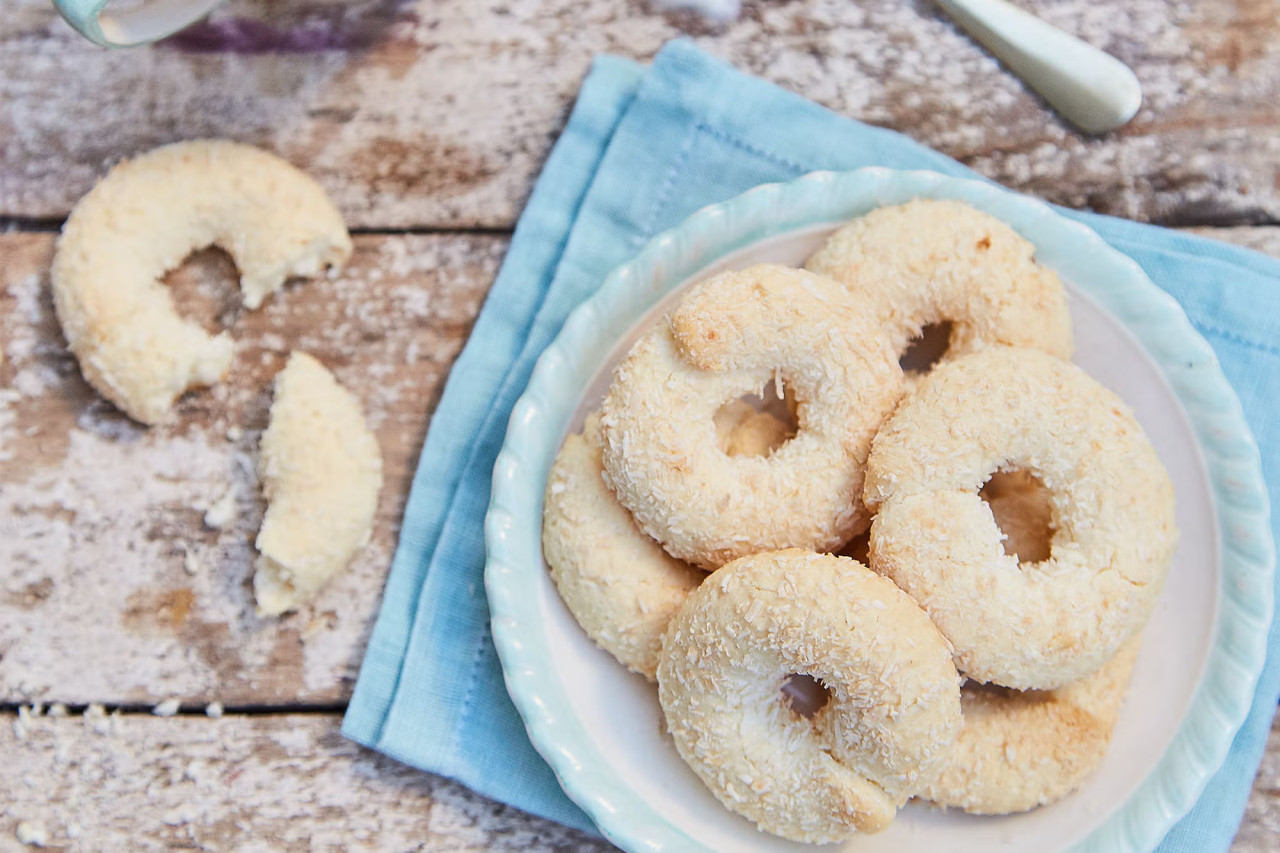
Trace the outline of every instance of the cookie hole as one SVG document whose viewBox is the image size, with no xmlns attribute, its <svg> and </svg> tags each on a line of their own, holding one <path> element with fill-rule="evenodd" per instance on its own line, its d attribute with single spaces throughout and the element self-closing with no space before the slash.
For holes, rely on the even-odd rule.
<svg viewBox="0 0 1280 853">
<path fill-rule="evenodd" d="M 781 689 L 784 701 L 793 713 L 806 719 L 812 719 L 828 703 L 830 696 L 828 689 L 818 680 L 806 674 L 792 673 L 784 679 Z"/>
<path fill-rule="evenodd" d="M 1050 558 L 1052 534 L 1052 508 L 1049 498 L 1049 492 L 1040 480 L 1031 473 L 1020 470 L 995 472 L 978 493 L 988 505 L 1004 537 L 1003 546 L 1007 555 L 1017 557 L 1021 565 L 1037 563 Z"/>
<path fill-rule="evenodd" d="M 961 687 L 961 696 L 980 697 L 987 702 L 1026 707 L 1050 703 L 1055 699 L 1055 690 L 1016 690 L 998 685 L 967 680 Z"/>
<path fill-rule="evenodd" d="M 865 565 L 869 565 L 869 538 L 870 532 L 869 529 L 847 542 L 838 553 L 841 556 L 849 557 Z"/>
<path fill-rule="evenodd" d="M 169 288 L 175 309 L 180 316 L 200 326 L 213 336 L 233 324 L 240 309 L 239 273 L 228 253 L 215 248 L 205 248 L 192 253 L 181 265 L 167 273 L 161 281 Z"/>
<path fill-rule="evenodd" d="M 925 325 L 917 336 L 911 340 L 899 359 L 899 363 L 903 371 L 910 374 L 924 374 L 933 368 L 941 359 L 948 349 L 952 333 L 952 322 L 948 320 Z"/>
<path fill-rule="evenodd" d="M 747 395 L 724 405 L 713 415 L 719 446 L 728 456 L 769 456 L 798 433 L 797 402 L 790 387 L 784 386 L 783 396 L 779 396 L 775 380 L 770 380 L 758 395 Z"/>
</svg>

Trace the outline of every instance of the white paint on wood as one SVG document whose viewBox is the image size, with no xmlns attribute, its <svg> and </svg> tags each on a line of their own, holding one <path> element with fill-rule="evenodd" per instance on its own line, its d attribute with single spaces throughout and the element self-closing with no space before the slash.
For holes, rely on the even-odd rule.
<svg viewBox="0 0 1280 853">
<path fill-rule="evenodd" d="M 0 757 L 20 771 L 0 775 L 0 837 L 17 832 L 21 823 L 44 827 L 49 843 L 70 851 L 194 849 L 234 853 L 253 850 L 299 851 L 351 849 L 436 851 L 570 851 L 598 853 L 614 849 L 603 842 L 490 801 L 449 781 L 405 767 L 341 738 L 338 717 L 324 713 L 221 718 L 124 716 L 116 728 L 98 730 L 73 717 L 35 719 L 26 738 L 18 739 L 0 726 Z M 1232 853 L 1272 853 L 1280 824 L 1280 730 L 1276 728 Z"/>
<path fill-rule="evenodd" d="M 18 741 L 6 728 L 0 731 L 0 754 L 15 771 L 0 775 L 0 849 L 8 849 L 21 824 L 44 827 L 47 843 L 71 852 L 189 849 L 236 853 L 252 851 L 404 850 L 604 853 L 609 845 L 478 797 L 455 783 L 405 767 L 343 739 L 334 714 L 297 715 L 231 716 L 212 721 L 201 716 L 154 717 L 128 714 L 116 729 L 98 732 L 75 717 L 35 719 L 27 738 Z"/>
<path fill-rule="evenodd" d="M 1222 0 L 1130 0 L 1027 0 L 1026 8 L 1134 66 L 1146 94 L 1143 110 L 1121 134 L 1086 140 L 1068 129 L 1007 71 L 925 2 L 826 0 L 747 4 L 738 20 L 723 26 L 633 0 L 521 0 L 490 6 L 465 0 L 418 0 L 414 3 L 231 0 L 195 30 L 154 47 L 125 52 L 102 51 L 72 33 L 44 0 L 10 0 L 0 31 L 0 215 L 60 218 L 114 160 L 177 139 L 224 136 L 267 146 L 309 170 L 327 186 L 352 224 L 368 228 L 506 226 L 512 225 L 595 53 L 608 52 L 648 61 L 665 41 L 683 34 L 732 63 L 853 118 L 900 130 L 998 181 L 1060 203 L 1133 217 L 1182 222 L 1235 222 L 1280 216 L 1276 99 L 1280 94 L 1280 4 L 1273 0 L 1239 3 Z"/>
<path fill-rule="evenodd" d="M 1280 840 L 1280 718 L 1271 730 L 1267 745 L 1239 831 L 1230 853 L 1274 853 Z"/>
</svg>

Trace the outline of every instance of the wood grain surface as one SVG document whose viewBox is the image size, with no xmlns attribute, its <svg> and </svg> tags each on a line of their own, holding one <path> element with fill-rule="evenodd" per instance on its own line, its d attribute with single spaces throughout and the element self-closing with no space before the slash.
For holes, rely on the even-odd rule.
<svg viewBox="0 0 1280 853">
<path fill-rule="evenodd" d="M 263 145 L 308 168 L 331 191 L 352 225 L 363 229 L 510 227 L 596 52 L 648 60 L 670 37 L 687 36 L 718 56 L 852 118 L 898 129 L 1009 186 L 1067 205 L 1176 225 L 1269 223 L 1280 215 L 1276 97 L 1280 95 L 1280 0 L 1027 0 L 1022 4 L 1132 64 L 1144 86 L 1145 106 L 1131 125 L 1103 139 L 1083 138 L 1062 125 L 1042 103 L 925 0 L 804 0 L 747 3 L 738 22 L 714 26 L 691 14 L 662 13 L 638 0 L 230 0 L 203 24 L 155 47 L 126 52 L 104 52 L 74 35 L 44 0 L 3 0 L 0 33 L 0 217 L 60 219 L 111 162 L 173 140 L 219 135 Z"/>
<path fill-rule="evenodd" d="M 341 737 L 339 716 L 331 714 L 262 714 L 209 719 L 200 714 L 160 718 L 144 714 L 109 714 L 97 706 L 67 717 L 9 715 L 0 733 L 0 755 L 21 772 L 0 773 L 0 850 L 10 850 L 20 825 L 42 828 L 50 846 L 72 852 L 198 850 L 222 853 L 340 851 L 508 851 L 598 853 L 614 849 L 607 843 L 482 798 L 452 782 L 408 768 Z M 1280 728 L 1274 727 L 1256 787 L 1231 853 L 1274 853 L 1280 826 Z"/>
<path fill-rule="evenodd" d="M 21 848 L 20 837 L 68 850 L 480 850 L 605 851 L 606 844 L 489 801 L 446 780 L 406 768 L 340 738 L 339 725 L 375 615 L 421 443 L 440 393 L 502 259 L 513 224 L 595 53 L 607 52 L 647 62 L 667 39 L 684 35 L 717 56 L 851 117 L 900 131 L 1009 186 L 1062 204 L 1185 227 L 1280 257 L 1280 0 L 1017 0 L 1020 4 L 1132 63 L 1147 93 L 1142 112 L 1126 129 L 1098 139 L 1077 135 L 925 0 L 745 0 L 741 18 L 724 26 L 634 0 L 229 0 L 206 21 L 161 45 L 127 52 L 100 51 L 75 35 L 44 0 L 0 0 L 0 709 L 0 850 Z M 201 252 L 168 278 L 182 312 L 237 338 L 237 360 L 227 383 L 182 398 L 172 425 L 145 431 L 123 418 L 86 386 L 57 329 L 46 281 L 56 230 L 72 205 L 111 164 L 164 142 L 209 136 L 230 137 L 275 150 L 319 178 L 359 233 L 355 258 L 341 276 L 291 285 L 254 313 L 238 308 L 231 264 L 219 252 Z M 254 469 L 257 439 L 266 422 L 271 378 L 294 347 L 316 354 L 360 399 L 383 448 L 387 475 L 371 546 L 307 609 L 279 620 L 258 620 L 251 607 L 252 540 L 264 509 Z M 1274 730 L 1233 853 L 1280 850 L 1280 728 Z M 229 493 L 234 516 L 220 528 L 205 523 L 205 511 Z M 182 707 L 175 717 L 152 716 L 150 708 L 171 699 Z M 210 701 L 229 709 L 219 720 L 203 714 Z M 70 705 L 66 716 L 49 716 L 52 703 Z"/>
<path fill-rule="evenodd" d="M 294 853 L 358 850 L 379 851 L 603 851 L 611 848 L 582 834 L 482 800 L 456 784 L 400 765 L 343 739 L 332 715 L 291 714 L 224 717 L 113 715 L 96 708 L 87 715 L 28 717 L 0 729 L 0 752 L 22 772 L 0 774 L 0 805 L 7 825 L 0 825 L 0 850 L 11 850 L 20 824 L 43 829 L 49 846 L 75 851 L 205 850 L 232 853 L 267 850 Z"/>
</svg>

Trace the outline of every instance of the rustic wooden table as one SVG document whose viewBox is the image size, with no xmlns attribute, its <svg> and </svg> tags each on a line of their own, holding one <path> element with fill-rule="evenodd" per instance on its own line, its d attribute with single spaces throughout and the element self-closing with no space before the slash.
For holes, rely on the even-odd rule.
<svg viewBox="0 0 1280 853">
<path fill-rule="evenodd" d="M 593 55 L 605 51 L 647 60 L 669 38 L 687 34 L 711 52 L 847 115 L 903 131 L 1008 186 L 1059 203 L 1185 228 L 1280 255 L 1280 0 L 1027 0 L 1022 4 L 1132 63 L 1146 88 L 1146 105 L 1131 126 L 1099 140 L 1077 136 L 924 0 L 746 2 L 740 21 L 722 27 L 633 0 L 231 0 L 207 22 L 155 48 L 110 54 L 77 38 L 43 0 L 0 0 L 0 621 L 0 763 L 0 850 L 17 846 L 17 827 L 72 850 L 602 850 L 604 844 L 481 798 L 448 781 L 410 770 L 343 740 L 338 728 L 379 601 L 413 467 L 436 400 L 500 263 L 518 213 Z M 182 310 L 213 327 L 227 325 L 240 346 L 229 382 L 181 401 L 175 425 L 145 431 L 123 418 L 85 385 L 57 330 L 46 283 L 55 234 L 70 207 L 114 161 L 167 141 L 226 136 L 271 148 L 314 174 L 329 190 L 357 233 L 355 258 L 341 277 L 288 288 L 252 314 L 237 308 L 232 267 L 219 253 L 202 253 L 169 278 Z M 269 400 L 267 382 L 293 346 L 318 354 L 359 395 L 382 444 L 388 477 L 372 543 L 314 605 L 284 619 L 256 619 L 247 582 L 262 505 L 252 467 Z M 1280 847 L 1280 734 L 1276 729 L 1233 851 L 1253 853 Z M 203 511 L 230 491 L 236 516 L 217 530 L 203 523 Z M 181 703 L 175 716 L 155 716 L 151 708 L 173 698 Z"/>
</svg>

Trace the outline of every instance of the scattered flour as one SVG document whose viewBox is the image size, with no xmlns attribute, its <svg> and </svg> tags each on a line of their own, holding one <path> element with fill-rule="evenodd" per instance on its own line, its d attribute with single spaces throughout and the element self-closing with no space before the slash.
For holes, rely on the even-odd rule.
<svg viewBox="0 0 1280 853">
<path fill-rule="evenodd" d="M 189 803 L 184 803 L 165 813 L 161 818 L 161 822 L 168 826 L 184 826 L 196 817 L 196 812 L 193 806 Z"/>
<path fill-rule="evenodd" d="M 17 402 L 23 397 L 19 392 L 4 388 L 0 388 L 0 462 L 6 461 L 12 458 L 13 446 L 15 441 L 14 428 L 16 417 L 15 411 Z"/>
<path fill-rule="evenodd" d="M 7 608 L 0 634 L 8 652 L 0 662 L 0 682 L 26 682 L 24 695 L 40 696 L 57 686 L 64 697 L 67 684 L 89 697 L 145 694 L 176 677 L 184 691 L 200 687 L 192 672 L 212 674 L 201 661 L 200 648 L 173 633 L 156 633 L 166 624 L 157 609 L 167 601 L 184 601 L 175 618 L 200 620 L 206 608 L 229 614 L 221 618 L 232 625 L 250 598 L 239 577 L 213 572 L 187 573 L 189 551 L 173 547 L 192 532 L 191 506 L 204 504 L 210 495 L 235 494 L 230 478 L 241 474 L 229 447 L 211 447 L 202 435 L 160 437 L 157 433 L 137 430 L 105 406 L 89 408 L 74 428 L 59 427 L 67 446 L 63 460 L 0 488 L 0 565 L 6 566 L 4 585 L 8 591 L 41 590 L 32 608 Z M 218 562 L 250 564 L 251 543 L 229 528 L 234 537 L 218 547 Z M 269 639 L 240 650 L 243 661 L 270 659 Z M 51 630 L 48 615 L 54 612 L 70 630 Z"/>
<path fill-rule="evenodd" d="M 10 319 L 12 324 L 8 331 L 8 336 L 4 349 L 8 361 L 15 362 L 27 360 L 34 356 L 39 340 L 37 329 L 46 319 L 46 308 L 42 299 L 43 277 L 37 274 L 30 274 L 12 281 L 6 289 L 7 294 L 14 302 L 14 308 Z"/>
<path fill-rule="evenodd" d="M 396 300 L 400 311 L 406 316 L 422 319 L 429 318 L 431 307 L 431 294 L 427 288 L 407 284 L 398 286 L 392 289 L 391 294 Z"/>
<path fill-rule="evenodd" d="M 271 739 L 278 745 L 291 755 L 305 755 L 310 753 L 312 748 L 312 740 L 308 733 L 298 729 L 278 731 L 272 734 Z"/>
</svg>

